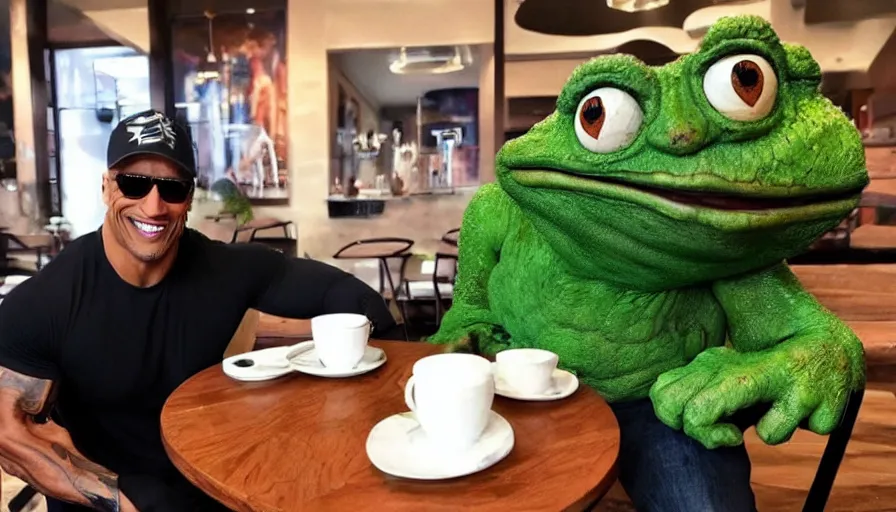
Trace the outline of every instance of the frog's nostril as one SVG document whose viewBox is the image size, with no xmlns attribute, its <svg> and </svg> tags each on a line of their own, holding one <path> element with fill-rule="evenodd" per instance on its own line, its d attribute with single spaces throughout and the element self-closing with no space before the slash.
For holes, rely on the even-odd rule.
<svg viewBox="0 0 896 512">
<path fill-rule="evenodd" d="M 679 131 L 673 131 L 670 135 L 670 141 L 672 146 L 679 147 L 684 147 L 688 146 L 696 139 L 698 135 L 696 131 L 692 129 L 687 130 Z"/>
</svg>

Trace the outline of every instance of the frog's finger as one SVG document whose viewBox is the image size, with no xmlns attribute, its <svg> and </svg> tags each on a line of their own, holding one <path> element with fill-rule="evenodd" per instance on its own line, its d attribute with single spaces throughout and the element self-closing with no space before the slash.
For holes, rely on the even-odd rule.
<svg viewBox="0 0 896 512">
<path fill-rule="evenodd" d="M 687 403 L 683 415 L 684 432 L 689 433 L 699 427 L 707 427 L 716 423 L 722 418 L 731 415 L 740 410 L 759 403 L 768 397 L 768 381 L 759 374 L 748 375 L 744 372 L 737 372 L 724 375 L 699 392 Z"/>
<path fill-rule="evenodd" d="M 810 430 L 815 433 L 822 435 L 828 435 L 838 426 L 847 403 L 848 395 L 844 393 L 832 398 L 824 398 L 818 408 L 810 415 L 808 425 Z"/>
<path fill-rule="evenodd" d="M 743 442 L 743 436 L 741 431 L 735 425 L 726 423 L 719 423 L 714 425 L 686 428 L 685 431 L 688 436 L 696 440 L 708 449 L 715 449 L 721 447 L 729 447 L 741 445 Z"/>
<path fill-rule="evenodd" d="M 690 373 L 685 373 L 672 382 L 662 383 L 658 380 L 651 389 L 649 395 L 653 403 L 656 415 L 662 422 L 671 428 L 676 429 L 682 429 L 682 416 L 685 406 L 695 394 L 699 393 L 715 376 L 715 372 L 698 369 L 691 369 Z"/>
<path fill-rule="evenodd" d="M 772 407 L 760 420 L 756 426 L 757 435 L 767 444 L 772 445 L 778 444 L 788 441 L 799 426 L 800 422 L 814 409 L 817 402 L 809 394 L 795 388 L 789 391 L 780 399 L 775 401 Z"/>
</svg>

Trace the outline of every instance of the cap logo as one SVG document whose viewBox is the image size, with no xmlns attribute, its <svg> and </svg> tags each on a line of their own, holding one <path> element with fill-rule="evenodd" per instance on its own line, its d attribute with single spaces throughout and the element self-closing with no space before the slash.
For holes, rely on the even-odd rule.
<svg viewBox="0 0 896 512">
<path fill-rule="evenodd" d="M 147 144 L 163 143 L 173 150 L 176 144 L 176 135 L 173 129 L 171 120 L 167 118 L 161 113 L 156 113 L 150 116 L 140 116 L 127 122 L 126 129 L 132 136 L 129 142 L 135 143 L 139 146 Z"/>
</svg>

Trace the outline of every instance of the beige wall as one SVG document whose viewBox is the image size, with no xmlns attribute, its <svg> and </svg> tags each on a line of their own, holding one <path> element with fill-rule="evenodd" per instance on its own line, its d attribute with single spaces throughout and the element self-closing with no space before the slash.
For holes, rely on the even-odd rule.
<svg viewBox="0 0 896 512">
<path fill-rule="evenodd" d="M 660 42 L 680 53 L 691 52 L 697 48 L 702 33 L 721 17 L 736 14 L 754 14 L 769 20 L 782 40 L 805 45 L 825 72 L 846 71 L 867 71 L 874 59 L 896 27 L 896 17 L 867 20 L 851 23 L 842 23 L 806 26 L 803 21 L 804 9 L 793 10 L 790 0 L 766 0 L 753 3 L 716 6 L 698 10 L 685 21 L 684 30 L 673 28 L 641 28 L 623 33 L 584 37 L 558 37 L 526 31 L 515 24 L 513 17 L 518 6 L 513 0 L 508 4 L 505 17 L 507 36 L 506 51 L 511 61 L 506 64 L 506 97 L 546 96 L 558 94 L 571 72 L 583 59 L 550 60 L 551 54 L 584 54 L 613 48 L 631 39 L 642 38 Z M 527 56 L 527 61 L 512 61 L 514 56 Z M 546 60 L 535 60 L 539 56 L 544 56 Z"/>
<path fill-rule="evenodd" d="M 331 254 L 341 241 L 370 234 L 397 234 L 423 240 L 458 224 L 467 196 L 426 200 L 416 199 L 389 203 L 386 216 L 375 219 L 327 219 L 326 198 L 328 190 L 331 117 L 328 50 L 425 45 L 492 43 L 493 38 L 494 4 L 489 0 L 289 0 L 288 25 L 290 166 L 291 205 L 259 209 L 259 214 L 291 219 L 299 225 L 300 249 L 321 257 Z M 648 28 L 615 35 L 569 38 L 540 35 L 520 29 L 511 21 L 518 2 L 507 0 L 506 47 L 508 55 L 548 56 L 552 54 L 589 52 L 614 47 L 635 36 L 659 41 L 682 53 L 695 49 L 700 33 L 720 16 L 746 11 L 771 19 L 784 39 L 808 45 L 825 70 L 865 69 L 896 24 L 894 19 L 864 21 L 857 23 L 807 27 L 802 24 L 802 11 L 792 11 L 789 0 L 776 0 L 712 7 L 697 12 L 686 21 L 684 31 L 672 28 Z M 509 97 L 557 94 L 579 59 L 515 62 L 507 65 L 506 91 Z M 148 47 L 148 26 L 143 8 L 89 14 L 104 28 L 121 32 L 138 47 Z M 494 133 L 485 126 L 494 121 L 488 84 L 493 80 L 493 60 L 488 57 L 480 85 L 481 134 Z M 494 152 L 495 143 L 483 136 L 482 147 L 483 162 Z M 437 219 L 432 226 L 407 221 L 423 217 L 428 211 Z M 486 178 L 493 173 L 487 166 L 482 173 Z M 64 0 L 75 6 L 79 0 Z M 118 23 L 126 15 L 128 22 Z"/>
<path fill-rule="evenodd" d="M 11 73 L 14 122 L 15 126 L 16 166 L 17 171 L 18 191 L 14 194 L 4 191 L 3 198 L 10 203 L 15 199 L 15 204 L 7 204 L 0 215 L 0 225 L 16 229 L 18 233 L 27 233 L 38 232 L 42 227 L 37 192 L 37 171 L 35 159 L 35 146 L 32 101 L 31 76 L 28 51 L 27 26 L 27 0 L 13 0 L 9 2 L 10 10 L 10 31 L 12 68 Z"/>
<path fill-rule="evenodd" d="M 328 63 L 329 71 L 329 121 L 331 130 L 335 125 L 337 121 L 338 88 L 341 86 L 349 98 L 357 102 L 360 110 L 358 120 L 360 133 L 369 130 L 380 130 L 379 113 L 380 106 L 366 98 L 344 74 L 342 70 L 337 66 L 333 59 L 329 59 Z"/>
<path fill-rule="evenodd" d="M 390 200 L 383 216 L 370 219 L 328 219 L 325 199 L 328 193 L 330 133 L 328 49 L 391 47 L 409 45 L 476 44 L 491 43 L 493 39 L 493 3 L 482 0 L 290 0 L 287 31 L 290 36 L 288 44 L 290 93 L 289 108 L 291 203 L 285 207 L 259 208 L 259 215 L 292 219 L 299 225 L 300 251 L 321 258 L 328 258 L 343 244 L 362 237 L 391 235 L 412 238 L 424 244 L 424 240 L 437 240 L 443 232 L 458 226 L 469 196 L 465 194 L 448 197 Z M 482 118 L 488 123 L 493 114 L 489 113 L 491 104 L 481 98 Z M 484 81 L 493 70 L 493 65 L 485 66 Z M 494 143 L 484 139 L 482 151 L 485 155 L 486 145 Z M 420 23 L 426 19 L 438 22 Z"/>
<path fill-rule="evenodd" d="M 123 45 L 129 46 L 138 51 L 148 54 L 150 49 L 150 41 L 148 19 L 148 11 L 146 7 L 84 11 L 83 14 L 105 33 Z"/>
</svg>

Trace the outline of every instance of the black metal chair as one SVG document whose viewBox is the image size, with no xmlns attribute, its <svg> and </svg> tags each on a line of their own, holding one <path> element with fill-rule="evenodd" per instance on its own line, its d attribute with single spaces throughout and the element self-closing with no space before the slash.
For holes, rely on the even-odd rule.
<svg viewBox="0 0 896 512">
<path fill-rule="evenodd" d="M 379 293 L 386 297 L 385 283 L 388 283 L 390 295 L 386 299 L 394 301 L 398 309 L 406 335 L 407 323 L 407 315 L 404 304 L 400 299 L 398 291 L 404 281 L 405 271 L 408 259 L 412 256 L 410 250 L 415 242 L 409 239 L 396 237 L 381 237 L 377 238 L 360 239 L 343 246 L 333 255 L 333 259 L 376 259 L 379 263 Z M 399 276 L 397 286 L 389 267 L 389 260 L 400 259 Z M 369 252 L 357 249 L 364 246 L 368 246 Z M 380 246 L 377 251 L 376 245 Z"/>
<path fill-rule="evenodd" d="M 448 231 L 441 236 L 441 241 L 452 246 L 457 247 L 459 242 L 460 228 L 455 228 Z"/>
<path fill-rule="evenodd" d="M 6 258 L 16 255 L 34 255 L 35 259 L 35 268 L 39 271 L 43 266 L 43 257 L 51 252 L 51 247 L 46 245 L 29 245 L 20 238 L 10 233 L 0 234 L 0 243 L 3 243 L 6 254 L 0 254 L 0 257 Z"/>
<path fill-rule="evenodd" d="M 231 243 L 237 243 L 241 242 L 262 244 L 284 253 L 288 256 L 293 257 L 297 257 L 298 253 L 297 240 L 297 235 L 295 225 L 292 221 L 285 221 L 272 219 L 268 222 L 260 221 L 250 222 L 236 228 L 232 236 Z M 259 231 L 265 231 L 282 227 L 283 231 L 283 237 L 263 236 L 258 236 Z"/>
<path fill-rule="evenodd" d="M 855 425 L 864 396 L 864 388 L 854 392 L 848 397 L 848 401 L 839 425 L 830 435 L 825 450 L 822 455 L 816 474 L 803 507 L 803 512 L 823 512 L 829 497 Z"/>
<path fill-rule="evenodd" d="M 802 509 L 803 512 L 823 512 L 831 493 L 837 475 L 853 431 L 864 396 L 864 388 L 851 393 L 848 398 L 838 426 L 830 434 L 814 478 L 809 490 Z M 769 406 L 751 408 L 735 414 L 732 419 L 733 423 L 743 425 L 754 425 L 771 408 Z M 593 510 L 600 501 L 600 498 L 589 506 L 586 510 Z M 799 428 L 808 429 L 807 422 L 803 422 Z"/>
</svg>

